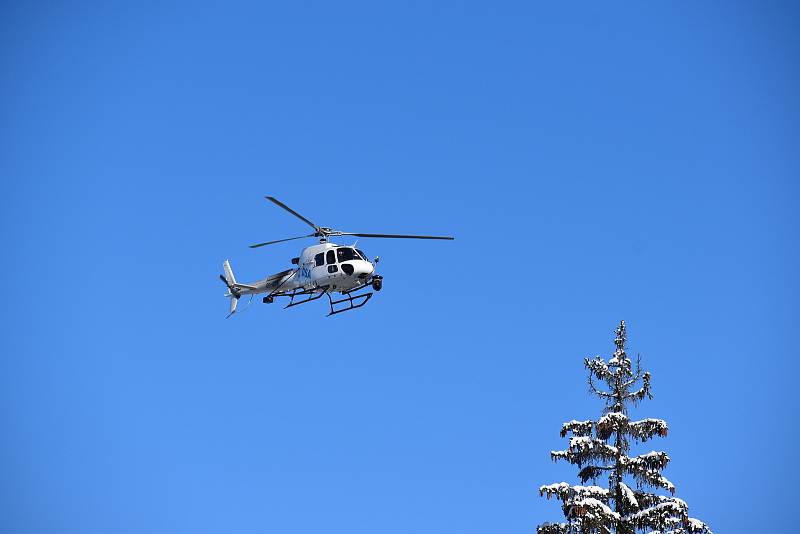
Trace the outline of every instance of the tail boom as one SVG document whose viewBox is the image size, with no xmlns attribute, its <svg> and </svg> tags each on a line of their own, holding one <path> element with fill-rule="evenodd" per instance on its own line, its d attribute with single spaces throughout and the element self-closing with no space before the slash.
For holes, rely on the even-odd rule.
<svg viewBox="0 0 800 534">
<path fill-rule="evenodd" d="M 225 296 L 230 298 L 230 305 L 228 317 L 234 314 L 236 311 L 239 298 L 243 295 L 253 295 L 259 293 L 270 293 L 281 289 L 285 282 L 289 281 L 296 271 L 292 269 L 286 270 L 251 284 L 245 284 L 237 282 L 229 261 L 225 260 L 223 264 L 223 270 L 224 274 L 220 275 L 220 279 L 224 282 L 228 290 Z M 292 289 L 292 287 L 285 289 Z"/>
</svg>

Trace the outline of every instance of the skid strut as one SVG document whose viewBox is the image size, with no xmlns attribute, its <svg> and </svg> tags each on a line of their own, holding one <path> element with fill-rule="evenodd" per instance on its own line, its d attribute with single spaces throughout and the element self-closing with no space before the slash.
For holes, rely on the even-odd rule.
<svg viewBox="0 0 800 534">
<path fill-rule="evenodd" d="M 330 293 L 326 293 L 329 299 L 331 311 L 328 315 L 329 316 L 359 308 L 365 305 L 374 294 L 371 292 L 364 293 L 357 295 L 353 295 L 354 292 L 359 290 L 365 286 L 361 286 L 350 291 L 343 293 L 344 297 L 334 301 Z M 335 309 L 335 305 L 347 302 L 348 305 L 340 309 Z"/>
<path fill-rule="evenodd" d="M 314 301 L 320 298 L 325 294 L 326 294 L 326 290 L 321 291 L 317 291 L 313 290 L 293 290 L 292 293 L 285 295 L 280 296 L 287 296 L 290 298 L 290 302 L 284 307 L 284 309 Z M 299 296 L 308 296 L 306 298 L 297 302 L 296 303 L 294 299 Z"/>
</svg>

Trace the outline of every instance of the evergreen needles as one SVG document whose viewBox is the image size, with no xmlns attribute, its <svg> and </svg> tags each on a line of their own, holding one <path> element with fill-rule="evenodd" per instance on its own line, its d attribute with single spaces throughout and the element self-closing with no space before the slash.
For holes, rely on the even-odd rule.
<svg viewBox="0 0 800 534">
<path fill-rule="evenodd" d="M 551 451 L 553 461 L 564 460 L 579 467 L 578 476 L 582 484 L 607 476 L 608 488 L 593 485 L 570 485 L 565 482 L 541 486 L 539 495 L 560 499 L 567 523 L 544 523 L 537 528 L 537 534 L 635 534 L 639 532 L 654 534 L 711 534 L 709 527 L 700 521 L 689 517 L 687 504 L 675 496 L 675 486 L 660 473 L 671 460 L 666 453 L 654 451 L 636 456 L 629 456 L 631 441 L 643 443 L 655 437 L 665 437 L 669 431 L 666 421 L 649 418 L 631 422 L 628 416 L 628 408 L 651 396 L 649 373 L 642 371 L 638 357 L 634 368 L 626 353 L 626 325 L 622 320 L 616 331 L 615 352 L 608 361 L 598 357 L 584 359 L 590 391 L 604 401 L 602 415 L 598 420 L 570 421 L 562 426 L 561 437 L 571 436 L 566 450 Z M 669 493 L 664 495 L 653 492 L 659 490 Z"/>
</svg>

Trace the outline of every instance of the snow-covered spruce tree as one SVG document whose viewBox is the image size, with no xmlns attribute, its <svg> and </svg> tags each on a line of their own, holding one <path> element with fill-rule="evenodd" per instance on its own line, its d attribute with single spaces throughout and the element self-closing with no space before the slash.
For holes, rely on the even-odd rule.
<svg viewBox="0 0 800 534">
<path fill-rule="evenodd" d="M 689 517 L 687 503 L 673 496 L 676 487 L 660 473 L 670 460 L 666 453 L 654 451 L 637 456 L 628 456 L 631 441 L 645 442 L 656 436 L 665 437 L 668 431 L 667 422 L 657 419 L 629 420 L 627 408 L 650 396 L 650 373 L 642 372 L 638 357 L 634 371 L 626 352 L 626 328 L 623 320 L 616 330 L 615 352 L 608 362 L 599 357 L 585 359 L 590 391 L 605 402 L 602 417 L 596 421 L 570 421 L 562 426 L 561 437 L 571 434 L 568 449 L 550 452 L 553 461 L 564 460 L 581 468 L 578 475 L 582 484 L 608 475 L 608 488 L 592 485 L 570 485 L 565 482 L 541 486 L 540 494 L 549 498 L 554 496 L 561 500 L 566 523 L 546 523 L 537 527 L 537 534 L 591 533 L 634 534 L 641 532 L 656 534 L 686 534 L 693 533 L 712 534 L 703 522 Z M 645 489 L 666 490 L 670 495 L 660 495 Z"/>
</svg>

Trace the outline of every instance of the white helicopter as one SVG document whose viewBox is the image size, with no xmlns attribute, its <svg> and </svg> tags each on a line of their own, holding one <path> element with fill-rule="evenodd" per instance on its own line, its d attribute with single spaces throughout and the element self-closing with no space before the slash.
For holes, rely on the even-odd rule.
<svg viewBox="0 0 800 534">
<path fill-rule="evenodd" d="M 289 302 L 284 308 L 295 306 L 316 300 L 325 295 L 329 297 L 330 309 L 328 316 L 358 308 L 366 304 L 374 292 L 357 293 L 370 286 L 375 291 L 381 291 L 383 277 L 374 273 L 379 258 L 370 261 L 363 251 L 352 246 L 338 245 L 327 240 L 332 236 L 350 236 L 372 238 L 388 238 L 454 240 L 451 236 L 404 235 L 343 232 L 326 227 L 320 227 L 273 197 L 267 195 L 265 198 L 300 219 L 315 230 L 312 234 L 250 245 L 250 249 L 288 241 L 312 237 L 320 238 L 318 244 L 304 248 L 299 256 L 290 261 L 298 267 L 283 271 L 252 283 L 237 282 L 229 261 L 225 260 L 223 264 L 224 275 L 219 275 L 229 291 L 224 295 L 230 299 L 229 317 L 236 312 L 238 301 L 242 296 L 250 295 L 251 300 L 257 294 L 267 294 L 262 299 L 264 303 L 272 303 L 276 297 L 289 297 Z M 333 293 L 338 293 L 343 296 L 334 300 Z M 302 298 L 295 302 L 296 297 Z"/>
</svg>

